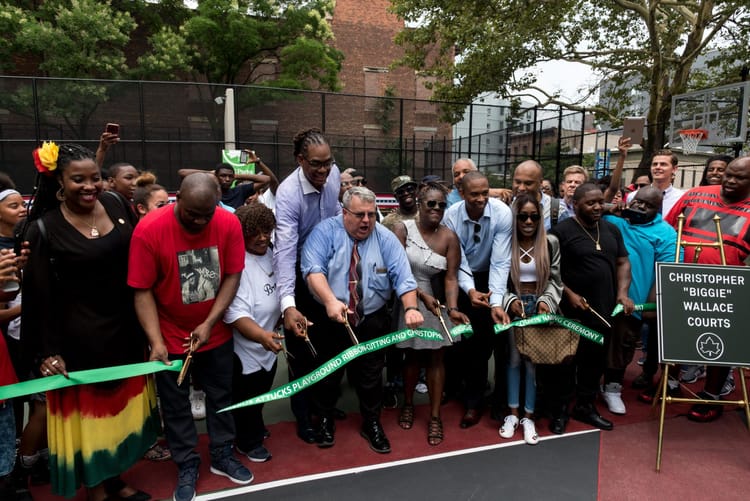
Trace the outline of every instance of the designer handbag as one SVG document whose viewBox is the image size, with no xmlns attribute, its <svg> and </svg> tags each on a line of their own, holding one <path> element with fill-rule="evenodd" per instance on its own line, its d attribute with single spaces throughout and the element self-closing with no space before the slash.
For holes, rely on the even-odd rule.
<svg viewBox="0 0 750 501">
<path fill-rule="evenodd" d="M 568 329 L 557 325 L 542 326 L 514 327 L 516 345 L 520 353 L 535 364 L 559 364 L 574 356 L 576 352 L 579 340 L 579 336 Z"/>
</svg>

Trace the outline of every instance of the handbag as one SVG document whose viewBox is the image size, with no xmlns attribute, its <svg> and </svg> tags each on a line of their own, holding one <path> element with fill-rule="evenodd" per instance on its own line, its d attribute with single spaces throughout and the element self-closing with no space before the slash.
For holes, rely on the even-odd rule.
<svg viewBox="0 0 750 501">
<path fill-rule="evenodd" d="M 560 364 L 576 355 L 579 340 L 579 336 L 568 329 L 557 325 L 515 327 L 514 332 L 517 349 L 521 354 L 535 364 Z"/>
</svg>

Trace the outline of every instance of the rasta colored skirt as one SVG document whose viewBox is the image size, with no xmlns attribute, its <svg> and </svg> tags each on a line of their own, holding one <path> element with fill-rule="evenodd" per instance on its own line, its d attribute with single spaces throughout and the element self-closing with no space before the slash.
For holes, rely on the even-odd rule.
<svg viewBox="0 0 750 501">
<path fill-rule="evenodd" d="M 159 422 L 157 409 L 155 385 L 152 377 L 139 376 L 112 382 L 76 386 L 48 392 L 47 397 L 48 433 L 52 490 L 56 494 L 72 498 L 80 486 L 93 487 L 112 477 L 119 475 L 137 462 L 155 441 L 158 434 Z"/>
</svg>

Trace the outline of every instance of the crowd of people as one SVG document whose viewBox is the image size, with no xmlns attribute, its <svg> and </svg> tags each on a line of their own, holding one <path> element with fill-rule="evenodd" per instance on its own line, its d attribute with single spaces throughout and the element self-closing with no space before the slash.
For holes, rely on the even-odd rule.
<svg viewBox="0 0 750 501">
<path fill-rule="evenodd" d="M 607 185 L 591 182 L 583 166 L 566 168 L 557 198 L 539 163 L 527 159 L 514 169 L 511 189 L 495 189 L 468 157 L 453 164 L 453 186 L 434 175 L 418 181 L 401 174 L 390 183 L 399 207 L 381 220 L 374 194 L 356 172 L 340 172 L 326 137 L 316 128 L 295 135 L 293 155 L 297 168 L 281 183 L 252 151 L 250 157 L 260 173 L 238 174 L 226 163 L 209 172 L 186 169 L 174 205 L 153 175 L 121 162 L 101 173 L 108 148 L 117 143 L 116 135 L 104 132 L 97 154 L 79 145 L 46 143 L 33 153 L 39 185 L 29 212 L 10 178 L 0 174 L 0 318 L 0 384 L 147 361 L 190 363 L 186 384 L 176 370 L 75 386 L 27 397 L 31 415 L 23 429 L 23 401 L 0 403 L 0 493 L 16 497 L 38 466 L 48 464 L 53 493 L 70 497 L 83 485 L 90 501 L 118 498 L 145 501 L 151 496 L 119 477 L 139 459 L 172 460 L 178 468 L 174 501 L 195 499 L 200 458 L 192 397 L 197 390 L 204 396 L 211 472 L 243 485 L 252 482 L 253 474 L 238 457 L 254 462 L 270 461 L 262 404 L 217 412 L 270 390 L 281 354 L 285 354 L 290 381 L 307 374 L 348 347 L 394 331 L 424 328 L 441 334 L 442 342 L 414 337 L 388 350 L 369 351 L 290 399 L 300 441 L 322 448 L 335 447 L 337 407 L 344 369 L 358 399 L 363 440 L 376 454 L 392 451 L 381 420 L 385 403 L 384 368 L 388 367 L 388 383 L 403 382 L 398 425 L 407 431 L 415 426 L 414 392 L 423 369 L 429 398 L 429 419 L 423 424 L 429 446 L 439 446 L 451 429 L 442 422 L 441 404 L 457 398 L 465 410 L 457 427 L 474 427 L 488 409 L 500 421 L 499 436 L 510 440 L 520 427 L 526 444 L 538 443 L 537 422 L 544 418 L 551 433 L 564 434 L 570 417 L 607 431 L 615 425 L 596 408 L 599 397 L 613 416 L 628 412 L 622 397 L 625 373 L 644 330 L 650 335 L 642 373 L 632 384 L 643 391 L 638 399 L 649 403 L 656 397 L 658 361 L 655 312 L 635 312 L 635 306 L 655 299 L 655 262 L 675 262 L 677 215 L 685 214 L 684 240 L 715 240 L 713 214 L 721 215 L 728 265 L 744 265 L 750 253 L 750 158 L 710 157 L 700 186 L 685 192 L 673 187 L 678 158 L 668 150 L 654 153 L 649 175 L 635 178 L 627 194 L 619 190 L 630 139 L 619 139 L 620 157 Z M 603 344 L 581 338 L 574 355 L 556 364 L 535 363 L 521 353 L 514 329 L 495 334 L 494 326 L 544 313 L 563 315 L 603 335 Z M 710 366 L 701 399 L 719 400 L 730 375 L 728 368 Z M 722 406 L 697 403 L 687 417 L 704 423 L 720 417 Z M 720 264 L 719 250 L 707 247 L 697 258 L 697 263 Z M 451 336 L 448 326 L 471 325 L 471 336 Z M 692 263 L 694 250 L 678 257 Z M 618 304 L 625 314 L 608 317 Z"/>
</svg>

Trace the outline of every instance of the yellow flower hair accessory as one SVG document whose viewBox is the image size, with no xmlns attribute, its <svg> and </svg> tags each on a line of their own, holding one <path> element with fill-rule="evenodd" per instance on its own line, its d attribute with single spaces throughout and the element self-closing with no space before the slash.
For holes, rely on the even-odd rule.
<svg viewBox="0 0 750 501">
<path fill-rule="evenodd" d="M 41 147 L 33 151 L 33 156 L 35 165 L 38 171 L 46 175 L 51 175 L 53 171 L 57 168 L 57 161 L 59 153 L 59 146 L 55 143 L 51 141 L 47 142 L 45 141 Z"/>
</svg>

